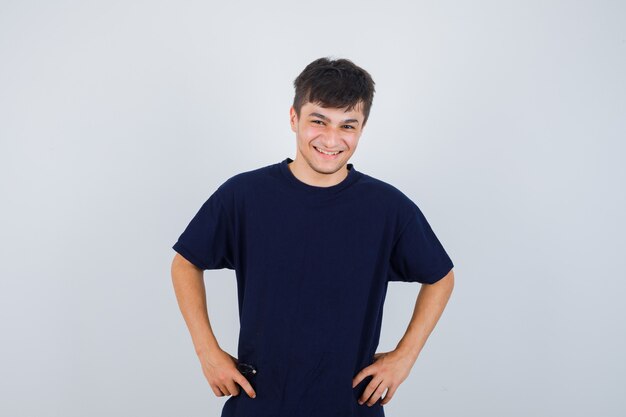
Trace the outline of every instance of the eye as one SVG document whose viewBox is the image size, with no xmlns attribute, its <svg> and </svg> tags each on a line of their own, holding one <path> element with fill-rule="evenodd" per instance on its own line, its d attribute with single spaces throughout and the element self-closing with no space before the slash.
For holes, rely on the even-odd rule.
<svg viewBox="0 0 626 417">
<path fill-rule="evenodd" d="M 312 120 L 312 122 L 317 124 L 318 121 L 319 123 L 320 124 L 324 124 L 322 121 L 318 120 Z"/>
<path fill-rule="evenodd" d="M 351 125 L 344 125 L 344 127 L 347 127 L 351 129 L 353 129 L 355 128 Z"/>
</svg>

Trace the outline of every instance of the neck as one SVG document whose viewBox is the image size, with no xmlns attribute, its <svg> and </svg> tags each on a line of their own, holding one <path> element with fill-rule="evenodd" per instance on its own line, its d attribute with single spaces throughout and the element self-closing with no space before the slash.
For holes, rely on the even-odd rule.
<svg viewBox="0 0 626 417">
<path fill-rule="evenodd" d="M 348 176 L 349 172 L 347 168 L 347 164 L 345 164 L 336 171 L 332 172 L 320 172 L 314 169 L 305 161 L 303 159 L 296 156 L 296 159 L 292 162 L 288 164 L 288 167 L 294 176 L 299 180 L 309 185 L 321 187 L 328 187 L 336 185 L 340 183 Z"/>
</svg>

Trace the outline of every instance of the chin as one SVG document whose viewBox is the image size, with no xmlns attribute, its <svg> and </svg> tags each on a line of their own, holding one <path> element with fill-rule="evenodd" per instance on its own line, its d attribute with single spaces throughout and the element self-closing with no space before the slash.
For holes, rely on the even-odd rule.
<svg viewBox="0 0 626 417">
<path fill-rule="evenodd" d="M 321 164 L 316 162 L 314 165 L 317 171 L 322 172 L 327 174 L 331 174 L 336 172 L 340 169 L 345 165 L 344 161 L 336 161 L 333 163 Z"/>
</svg>

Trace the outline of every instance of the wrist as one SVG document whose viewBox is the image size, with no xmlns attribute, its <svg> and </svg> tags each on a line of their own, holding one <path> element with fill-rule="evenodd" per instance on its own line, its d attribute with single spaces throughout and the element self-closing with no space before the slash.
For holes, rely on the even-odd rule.
<svg viewBox="0 0 626 417">
<path fill-rule="evenodd" d="M 396 347 L 396 351 L 401 355 L 410 358 L 414 362 L 418 357 L 421 350 L 417 344 L 410 344 L 405 341 L 401 340 Z"/>
<path fill-rule="evenodd" d="M 221 350 L 222 350 L 218 343 L 208 343 L 200 346 L 195 349 L 196 353 L 198 357 L 209 357 Z"/>
</svg>

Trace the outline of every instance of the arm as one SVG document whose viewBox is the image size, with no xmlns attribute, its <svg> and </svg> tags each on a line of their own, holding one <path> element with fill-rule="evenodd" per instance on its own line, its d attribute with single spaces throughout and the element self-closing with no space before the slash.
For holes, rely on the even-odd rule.
<svg viewBox="0 0 626 417">
<path fill-rule="evenodd" d="M 359 399 L 360 404 L 367 402 L 368 407 L 375 404 L 386 389 L 388 390 L 381 402 L 382 406 L 390 401 L 399 385 L 407 378 L 413 365 L 440 317 L 449 299 L 454 286 L 454 274 L 451 269 L 448 274 L 434 284 L 422 284 L 420 291 L 417 298 L 412 318 L 404 335 L 393 351 L 376 354 L 374 363 L 362 369 L 353 379 L 353 387 L 357 386 L 366 376 L 373 375 L 372 379 Z"/>
<path fill-rule="evenodd" d="M 418 295 L 411 320 L 405 333 L 396 347 L 396 350 L 411 360 L 411 366 L 416 360 L 439 319 L 449 299 L 454 286 L 454 273 L 452 269 L 445 277 L 433 284 L 422 284 L 420 291 Z"/>
<path fill-rule="evenodd" d="M 209 321 L 206 299 L 206 295 L 203 277 L 203 271 L 177 253 L 172 261 L 171 270 L 172 280 L 179 307 L 192 338 L 196 353 L 202 365 L 203 372 L 216 396 L 231 395 L 239 395 L 239 390 L 235 382 L 242 386 L 250 397 L 254 397 L 255 393 L 249 382 L 239 371 L 236 367 L 236 359 L 221 349 L 213 332 Z"/>
<path fill-rule="evenodd" d="M 173 259 L 171 271 L 173 284 L 178 304 L 192 338 L 192 340 L 196 353 L 200 357 L 209 355 L 221 349 L 211 327 L 207 309 L 205 288 L 203 277 L 203 271 L 198 268 L 183 257 L 177 253 Z"/>
</svg>

